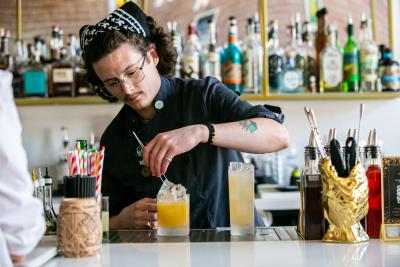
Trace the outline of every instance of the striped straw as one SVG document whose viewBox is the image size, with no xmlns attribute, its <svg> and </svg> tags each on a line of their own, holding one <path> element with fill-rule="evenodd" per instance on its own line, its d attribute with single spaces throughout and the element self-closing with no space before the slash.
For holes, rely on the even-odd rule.
<svg viewBox="0 0 400 267">
<path fill-rule="evenodd" d="M 105 152 L 105 148 L 106 147 L 102 146 L 100 151 L 97 153 L 96 168 L 97 169 L 96 174 L 96 196 L 99 196 L 101 192 L 102 174 L 103 165 Z"/>
</svg>

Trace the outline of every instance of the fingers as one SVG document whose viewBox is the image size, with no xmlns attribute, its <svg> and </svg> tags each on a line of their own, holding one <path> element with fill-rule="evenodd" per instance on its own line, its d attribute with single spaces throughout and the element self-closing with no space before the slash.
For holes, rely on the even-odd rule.
<svg viewBox="0 0 400 267">
<path fill-rule="evenodd" d="M 141 210 L 139 211 L 143 211 L 156 212 L 157 210 L 157 200 L 155 199 L 146 198 L 141 200 L 140 200 L 135 203 L 136 205 L 136 209 Z"/>
<path fill-rule="evenodd" d="M 160 175 L 161 175 L 165 174 L 168 168 L 168 167 L 172 160 L 172 157 L 166 156 L 170 154 L 169 153 L 165 153 L 165 154 L 162 160 L 161 164 Z"/>
<path fill-rule="evenodd" d="M 153 176 L 160 176 L 165 173 L 174 155 L 176 155 L 175 146 L 171 140 L 168 134 L 162 133 L 156 136 L 150 143 L 146 145 L 144 155 L 144 160 L 146 165 L 149 166 L 151 172 Z"/>
</svg>

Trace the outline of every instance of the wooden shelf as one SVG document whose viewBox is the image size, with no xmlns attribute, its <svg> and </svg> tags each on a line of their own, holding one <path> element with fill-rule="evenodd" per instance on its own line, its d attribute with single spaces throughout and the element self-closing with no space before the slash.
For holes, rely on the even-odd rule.
<svg viewBox="0 0 400 267">
<path fill-rule="evenodd" d="M 38 97 L 26 98 L 16 98 L 15 101 L 17 106 L 29 106 L 52 105 L 76 105 L 99 104 L 108 104 L 108 102 L 104 100 L 97 96 L 90 96 L 86 97 L 60 97 L 42 98 Z"/>
<path fill-rule="evenodd" d="M 400 97 L 400 92 L 385 92 L 383 93 L 326 93 L 322 94 L 318 93 L 314 94 L 310 93 L 300 94 L 272 94 L 264 97 L 262 96 L 243 95 L 241 99 L 250 100 L 370 100 L 391 99 Z"/>
<path fill-rule="evenodd" d="M 388 93 L 343 93 L 307 94 L 275 94 L 266 96 L 256 95 L 242 95 L 241 98 L 245 100 L 256 101 L 262 101 L 269 100 L 267 101 L 282 100 L 344 100 L 368 100 L 391 99 L 400 97 L 400 92 Z M 17 98 L 15 101 L 18 106 L 34 106 L 57 105 L 80 105 L 103 104 L 108 104 L 108 102 L 97 96 L 89 96 L 87 97 L 64 97 L 42 98 L 38 97 L 26 98 Z"/>
</svg>

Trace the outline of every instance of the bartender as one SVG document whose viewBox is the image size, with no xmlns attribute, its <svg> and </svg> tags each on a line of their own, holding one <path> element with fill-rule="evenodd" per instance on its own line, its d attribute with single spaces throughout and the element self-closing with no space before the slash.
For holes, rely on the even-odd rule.
<svg viewBox="0 0 400 267">
<path fill-rule="evenodd" d="M 146 16 L 136 4 L 128 2 L 95 25 L 87 25 L 81 28 L 80 37 L 84 63 L 89 81 L 96 87 L 99 95 L 111 101 L 120 101 L 125 104 L 102 135 L 101 145 L 106 147 L 106 152 L 103 171 L 102 194 L 110 196 L 110 229 L 142 229 L 157 228 L 156 196 L 161 184 L 160 176 L 164 174 L 174 183 L 184 185 L 190 195 L 190 228 L 212 228 L 229 226 L 228 170 L 229 162 L 243 161 L 240 151 L 251 153 L 265 153 L 278 151 L 287 147 L 289 142 L 289 136 L 285 127 L 281 125 L 283 117 L 262 106 L 254 106 L 244 101 L 213 77 L 185 80 L 172 77 L 177 60 L 177 55 L 171 38 L 150 16 Z M 263 226 L 262 220 L 256 212 L 255 226 Z M 145 146 L 143 151 L 133 134 L 133 130 Z"/>
</svg>

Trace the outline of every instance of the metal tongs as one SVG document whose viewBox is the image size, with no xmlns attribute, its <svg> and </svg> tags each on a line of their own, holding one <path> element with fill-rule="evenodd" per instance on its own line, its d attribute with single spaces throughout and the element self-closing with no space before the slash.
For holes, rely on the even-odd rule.
<svg viewBox="0 0 400 267">
<path fill-rule="evenodd" d="M 175 184 L 171 182 L 167 179 L 166 175 L 162 175 L 158 178 L 160 178 L 163 184 L 162 185 L 160 189 L 160 192 L 163 189 L 168 189 L 172 188 Z M 143 144 L 137 135 L 133 130 L 132 132 L 140 146 L 144 151 L 144 146 Z"/>
<path fill-rule="evenodd" d="M 311 128 L 312 132 L 313 130 L 316 145 L 319 152 L 322 158 L 326 157 L 326 153 L 322 144 L 322 140 L 318 129 L 314 112 L 312 108 L 304 107 L 304 110 L 307 118 L 310 124 Z"/>
</svg>

